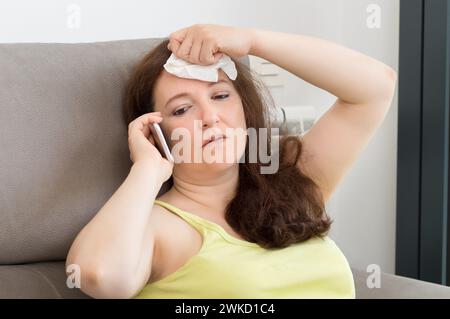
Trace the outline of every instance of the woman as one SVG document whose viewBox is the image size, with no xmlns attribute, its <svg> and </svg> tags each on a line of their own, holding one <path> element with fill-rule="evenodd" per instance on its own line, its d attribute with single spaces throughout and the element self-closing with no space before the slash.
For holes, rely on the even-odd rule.
<svg viewBox="0 0 450 319">
<path fill-rule="evenodd" d="M 128 85 L 124 114 L 128 128 L 130 155 L 133 165 L 129 175 L 119 189 L 77 237 L 69 253 L 66 264 L 78 264 L 81 269 L 81 290 L 94 297 L 145 298 L 355 298 L 354 283 L 348 262 L 333 240 L 326 236 L 332 222 L 325 212 L 325 204 L 341 180 L 382 122 L 391 104 L 396 84 L 396 72 L 374 59 L 333 43 L 316 38 L 250 28 L 239 28 L 216 25 L 194 25 L 171 34 L 168 40 L 161 42 L 138 63 Z M 227 129 L 270 128 L 269 103 L 263 96 L 263 87 L 246 67 L 235 59 L 246 55 L 255 55 L 274 63 L 304 80 L 337 96 L 337 100 L 303 137 L 283 135 L 280 140 L 279 169 L 275 174 L 260 174 L 260 168 L 264 166 L 259 157 L 256 162 L 184 163 L 169 162 L 157 150 L 148 126 L 154 122 L 159 123 L 167 138 L 179 127 L 194 135 L 211 129 L 223 135 Z M 239 75 L 234 82 L 223 71 L 219 69 L 219 81 L 215 83 L 177 77 L 162 68 L 172 53 L 189 63 L 210 66 L 225 54 L 233 58 Z M 249 156 L 249 142 L 245 139 L 232 140 L 237 144 L 233 159 Z M 211 139 L 204 137 L 201 149 L 190 143 L 192 153 L 205 151 Z M 233 139 L 226 138 L 211 141 L 218 151 Z M 171 188 L 156 199 L 163 182 L 170 182 Z M 264 144 L 271 145 L 270 133 Z M 180 93 L 187 93 L 181 97 L 171 98 Z M 168 140 L 171 148 L 175 141 Z"/>
</svg>

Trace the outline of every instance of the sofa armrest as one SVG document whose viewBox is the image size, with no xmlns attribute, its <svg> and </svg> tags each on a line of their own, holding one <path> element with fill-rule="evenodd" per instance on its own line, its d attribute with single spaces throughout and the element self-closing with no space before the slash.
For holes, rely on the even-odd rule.
<svg viewBox="0 0 450 319">
<path fill-rule="evenodd" d="M 380 288 L 368 288 L 366 281 L 369 274 L 363 270 L 352 267 L 355 285 L 357 299 L 450 299 L 450 287 L 433 283 L 385 273 L 381 273 Z"/>
</svg>

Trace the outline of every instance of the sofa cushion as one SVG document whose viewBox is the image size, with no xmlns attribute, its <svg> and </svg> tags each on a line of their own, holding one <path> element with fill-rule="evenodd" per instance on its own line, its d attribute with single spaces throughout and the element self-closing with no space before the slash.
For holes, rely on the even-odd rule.
<svg viewBox="0 0 450 319">
<path fill-rule="evenodd" d="M 78 288 L 69 288 L 66 283 L 67 279 L 65 271 L 65 264 L 62 260 L 55 262 L 50 262 L 16 265 L 6 265 L 0 266 L 0 299 L 35 298 L 49 298 L 53 299 L 60 298 L 74 298 L 78 299 L 83 298 L 87 298 L 91 299 L 91 297 L 85 294 Z"/>
</svg>

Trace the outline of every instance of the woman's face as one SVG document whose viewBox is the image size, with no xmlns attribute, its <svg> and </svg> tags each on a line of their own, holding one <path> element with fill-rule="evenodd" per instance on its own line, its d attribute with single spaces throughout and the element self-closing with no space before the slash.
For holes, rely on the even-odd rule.
<svg viewBox="0 0 450 319">
<path fill-rule="evenodd" d="M 169 145 L 175 158 L 175 165 L 187 165 L 177 162 L 177 152 L 182 155 L 186 162 L 201 166 L 206 165 L 222 168 L 237 163 L 245 150 L 246 142 L 246 125 L 242 101 L 232 82 L 223 71 L 219 69 L 219 82 L 207 82 L 198 80 L 181 78 L 173 75 L 163 70 L 154 87 L 155 112 L 161 112 L 163 119 L 160 125 L 168 140 Z M 184 134 L 189 134 L 191 138 L 180 144 L 184 138 L 171 137 L 175 129 Z M 190 149 L 190 155 L 172 149 L 176 143 Z M 221 134 L 226 135 L 225 139 L 220 140 L 203 145 L 212 135 L 216 136 Z"/>
</svg>

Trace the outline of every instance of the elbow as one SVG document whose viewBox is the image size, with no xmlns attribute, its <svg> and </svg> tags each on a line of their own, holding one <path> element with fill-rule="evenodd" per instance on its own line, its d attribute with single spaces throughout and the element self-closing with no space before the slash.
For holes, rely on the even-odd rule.
<svg viewBox="0 0 450 319">
<path fill-rule="evenodd" d="M 396 83 L 397 79 L 397 73 L 393 68 L 386 64 L 382 63 L 381 62 L 381 66 L 383 69 L 384 74 L 385 74 L 391 83 Z"/>
<path fill-rule="evenodd" d="M 81 263 L 74 259 L 67 259 L 65 264 L 66 268 L 67 284 L 70 288 L 75 289 L 79 289 L 89 296 L 93 298 L 108 298 L 105 290 L 103 286 L 105 282 L 103 273 L 98 267 Z"/>
<path fill-rule="evenodd" d="M 90 283 L 86 286 L 86 293 L 97 299 L 131 299 L 137 292 L 135 288 L 129 283 L 133 282 L 132 278 L 130 277 L 113 274 L 111 274 L 107 271 L 100 268 L 89 272 L 86 276 L 86 282 Z"/>
<path fill-rule="evenodd" d="M 393 69 L 387 66 L 386 67 L 386 72 L 388 79 L 389 82 L 391 87 L 391 91 L 395 91 L 395 90 L 397 83 L 397 72 Z"/>
<path fill-rule="evenodd" d="M 133 280 L 124 280 L 123 276 L 113 275 L 103 267 L 95 266 L 87 266 L 80 265 L 75 263 L 70 264 L 66 262 L 66 272 L 72 267 L 75 271 L 70 274 L 67 272 L 68 276 L 72 276 L 77 273 L 79 286 L 77 287 L 90 297 L 97 299 L 130 299 L 138 292 L 130 286 L 129 282 Z"/>
<path fill-rule="evenodd" d="M 395 94 L 397 85 L 397 72 L 393 69 L 387 66 L 385 66 L 385 70 L 386 80 L 384 80 L 385 85 L 383 86 L 384 88 L 382 91 L 383 93 L 381 97 L 382 100 L 385 100 L 391 102 Z"/>
<path fill-rule="evenodd" d="M 394 84 L 394 86 L 397 82 L 397 73 L 394 69 L 390 69 L 389 74 L 390 79 L 391 79 Z"/>
</svg>

